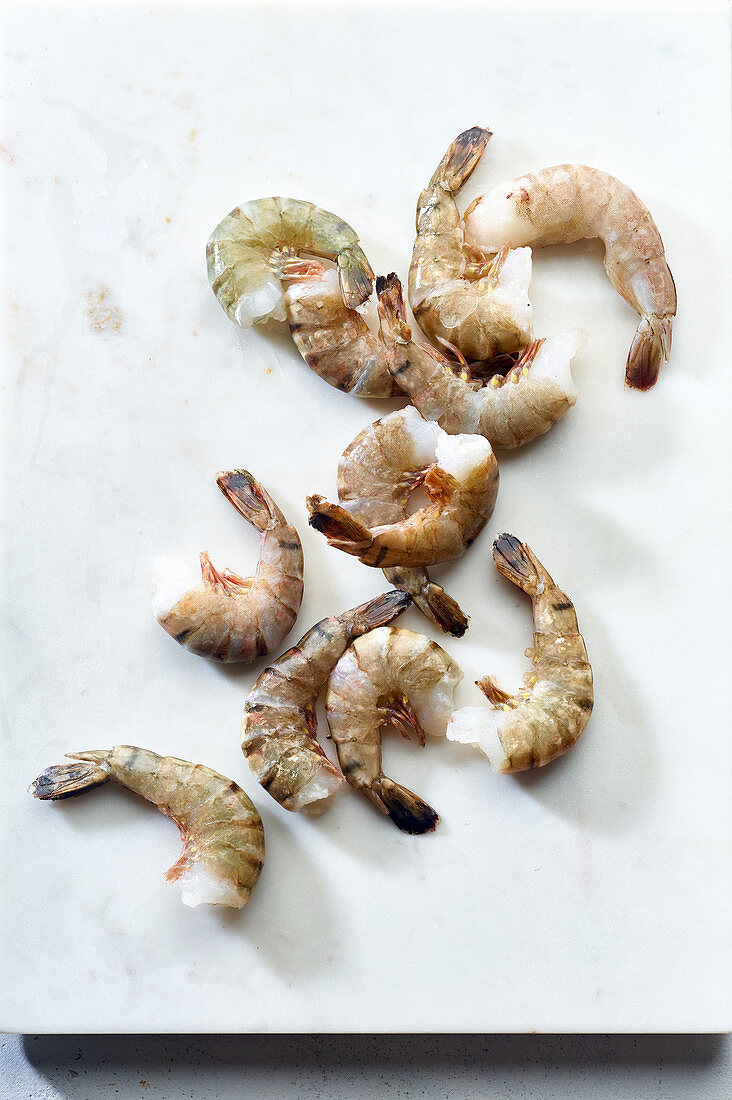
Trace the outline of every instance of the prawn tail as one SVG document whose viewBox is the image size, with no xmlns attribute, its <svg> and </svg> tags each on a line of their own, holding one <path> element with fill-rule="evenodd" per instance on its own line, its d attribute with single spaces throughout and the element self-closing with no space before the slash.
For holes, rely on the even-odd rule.
<svg viewBox="0 0 732 1100">
<path fill-rule="evenodd" d="M 647 314 L 642 316 L 630 348 L 627 361 L 625 381 L 628 386 L 642 391 L 650 389 L 656 382 L 662 362 L 667 361 L 670 352 L 672 321 L 672 317 L 660 317 L 654 314 Z"/>
<path fill-rule="evenodd" d="M 392 821 L 401 831 L 414 835 L 419 835 L 434 830 L 439 818 L 438 814 L 424 801 L 407 789 L 384 776 L 380 776 L 364 791 L 375 805 L 383 812 L 387 814 Z"/>
<path fill-rule="evenodd" d="M 431 581 L 418 597 L 413 597 L 415 603 L 424 614 L 442 631 L 456 637 L 462 637 L 468 628 L 469 618 L 462 610 L 456 601 L 440 586 Z"/>
<path fill-rule="evenodd" d="M 540 578 L 538 563 L 529 549 L 514 536 L 504 533 L 497 537 L 493 545 L 493 561 L 499 572 L 529 595 L 534 596 L 538 590 Z"/>
<path fill-rule="evenodd" d="M 390 583 L 409 593 L 418 609 L 436 626 L 444 632 L 456 637 L 462 637 L 468 626 L 469 619 L 454 599 L 440 586 L 430 580 L 426 570 L 420 568 L 392 567 L 384 570 L 384 575 Z"/>
<path fill-rule="evenodd" d="M 378 276 L 376 280 L 376 289 L 378 301 L 378 311 L 382 333 L 389 335 L 402 342 L 409 342 L 412 337 L 411 329 L 406 320 L 406 309 L 401 282 L 396 274 L 392 272 L 386 276 Z"/>
<path fill-rule="evenodd" d="M 237 469 L 218 473 L 216 479 L 217 485 L 229 501 L 245 519 L 260 531 L 264 531 L 276 524 L 285 522 L 283 515 L 268 493 L 247 470 Z"/>
<path fill-rule="evenodd" d="M 407 608 L 412 603 L 412 597 L 408 592 L 397 590 L 392 590 L 378 596 L 346 613 L 346 617 L 349 621 L 351 634 L 353 638 L 357 637 L 379 627 L 387 625 Z"/>
<path fill-rule="evenodd" d="M 337 263 L 340 286 L 344 303 L 350 309 L 355 309 L 367 301 L 371 294 L 373 285 L 374 273 L 362 249 L 357 244 L 338 253 Z"/>
<path fill-rule="evenodd" d="M 357 557 L 372 545 L 373 537 L 369 529 L 342 507 L 331 503 L 317 495 L 311 495 L 306 502 L 310 514 L 309 525 L 325 535 L 330 544 Z"/>
<path fill-rule="evenodd" d="M 77 795 L 106 783 L 112 777 L 104 763 L 108 754 L 105 749 L 79 754 L 68 754 L 82 762 L 58 765 L 49 767 L 34 780 L 29 789 L 36 798 L 43 800 L 59 800 Z"/>
<path fill-rule="evenodd" d="M 488 129 L 476 126 L 463 132 L 452 142 L 430 181 L 430 186 L 440 186 L 445 190 L 453 194 L 457 193 L 469 178 L 477 165 L 492 135 Z"/>
</svg>

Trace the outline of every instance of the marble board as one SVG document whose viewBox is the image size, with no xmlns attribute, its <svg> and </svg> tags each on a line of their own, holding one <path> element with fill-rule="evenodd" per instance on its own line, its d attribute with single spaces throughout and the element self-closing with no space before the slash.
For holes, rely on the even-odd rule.
<svg viewBox="0 0 732 1100">
<path fill-rule="evenodd" d="M 414 5 L 316 6 L 5 8 L 6 92 L 3 142 L 5 350 L 3 370 L 3 693 L 0 894 L 0 1029 L 33 1032 L 721 1031 L 730 1026 L 728 621 L 729 519 L 729 49 L 726 5 L 691 11 Z M 479 122 L 495 135 L 461 203 L 505 178 L 561 161 L 593 164 L 623 179 L 647 202 L 662 232 L 680 301 L 670 362 L 648 394 L 623 387 L 624 362 L 637 318 L 607 282 L 596 242 L 536 253 L 531 294 L 537 335 L 583 325 L 591 338 L 574 371 L 580 400 L 551 432 L 520 452 L 498 453 L 502 482 L 494 515 L 466 557 L 433 573 L 472 616 L 463 640 L 441 638 L 414 609 L 400 621 L 441 641 L 465 671 L 457 702 L 480 704 L 475 678 L 491 672 L 508 688 L 518 686 L 531 633 L 530 604 L 492 569 L 491 539 L 505 529 L 528 541 L 575 602 L 595 673 L 596 708 L 580 744 L 552 767 L 512 777 L 494 775 L 485 759 L 463 746 L 431 740 L 425 749 L 388 737 L 385 770 L 431 802 L 442 818 L 434 835 L 404 836 L 348 788 L 320 820 L 287 814 L 256 784 L 238 748 L 242 700 L 266 662 L 222 668 L 183 652 L 153 621 L 150 604 L 151 560 L 160 553 L 195 563 L 200 550 L 244 573 L 256 560 L 257 539 L 215 488 L 216 470 L 243 465 L 260 477 L 301 532 L 306 558 L 305 598 L 290 643 L 321 618 L 383 591 L 382 576 L 332 549 L 306 524 L 305 495 L 334 493 L 337 457 L 362 426 L 404 403 L 358 400 L 328 387 L 303 365 L 286 331 L 237 331 L 208 288 L 203 249 L 210 230 L 238 201 L 288 194 L 336 211 L 356 227 L 375 270 L 407 276 L 417 195 L 454 135 Z M 143 802 L 112 786 L 55 806 L 34 801 L 27 784 L 67 751 L 130 743 L 209 764 L 240 782 L 262 811 L 268 859 L 253 901 L 241 912 L 185 908 L 161 876 L 178 854 L 177 829 Z"/>
</svg>

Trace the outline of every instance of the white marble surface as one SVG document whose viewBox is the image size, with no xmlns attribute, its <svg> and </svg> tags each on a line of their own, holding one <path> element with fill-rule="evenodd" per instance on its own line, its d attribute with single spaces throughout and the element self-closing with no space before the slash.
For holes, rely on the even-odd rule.
<svg viewBox="0 0 732 1100">
<path fill-rule="evenodd" d="M 729 397 L 725 193 L 729 178 L 726 14 L 607 13 L 422 10 L 312 10 L 268 5 L 257 9 L 13 10 L 5 17 L 9 90 L 3 167 L 8 218 L 9 359 L 4 390 L 4 731 L 0 1027 L 20 1031 L 714 1031 L 729 1027 L 729 736 L 720 672 L 728 667 L 719 577 L 730 537 L 721 484 L 728 461 L 726 406 Z M 306 553 L 306 596 L 293 640 L 319 618 L 380 592 L 381 578 L 327 547 L 305 523 L 305 493 L 333 491 L 337 456 L 362 425 L 398 403 L 360 402 L 330 389 L 306 371 L 286 335 L 236 332 L 206 284 L 203 247 L 210 228 L 239 200 L 278 192 L 311 199 L 352 221 L 376 270 L 407 272 L 416 195 L 454 134 L 478 121 L 497 135 L 465 194 L 469 199 L 499 178 L 562 160 L 593 163 L 628 181 L 650 205 L 663 235 L 681 300 L 671 362 L 651 394 L 630 393 L 621 382 L 635 317 L 611 290 L 592 244 L 536 257 L 532 296 L 537 334 L 583 324 L 592 339 L 576 370 L 581 399 L 561 425 L 524 452 L 501 457 L 502 486 L 493 520 L 464 560 L 435 573 L 473 616 L 468 635 L 445 645 L 466 671 L 459 703 L 478 702 L 475 676 L 491 671 L 509 686 L 518 682 L 531 629 L 528 607 L 490 567 L 491 535 L 507 528 L 530 542 L 575 601 L 596 675 L 596 711 L 578 748 L 536 776 L 495 777 L 485 761 L 454 745 L 431 743 L 423 753 L 389 739 L 386 770 L 431 801 L 443 818 L 433 837 L 406 838 L 348 790 L 319 822 L 287 815 L 254 784 L 237 746 L 242 698 L 263 665 L 224 670 L 185 654 L 154 623 L 149 606 L 150 561 L 159 552 L 194 559 L 204 546 L 220 564 L 246 569 L 257 544 L 212 483 L 218 468 L 242 464 L 261 477 L 301 532 Z M 111 787 L 57 807 L 35 803 L 25 792 L 30 778 L 68 751 L 124 742 L 203 761 L 241 781 L 263 812 L 268 844 L 267 865 L 252 903 L 241 914 L 185 909 L 161 876 L 178 851 L 175 829 L 142 803 Z M 426 630 L 425 620 L 410 610 L 403 625 Z"/>
</svg>

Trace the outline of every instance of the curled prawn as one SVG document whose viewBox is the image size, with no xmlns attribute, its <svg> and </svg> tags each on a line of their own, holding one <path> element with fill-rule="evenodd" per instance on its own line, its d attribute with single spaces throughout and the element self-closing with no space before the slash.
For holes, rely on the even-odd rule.
<svg viewBox="0 0 732 1100">
<path fill-rule="evenodd" d="M 356 309 L 370 298 L 374 275 L 353 229 L 342 219 L 307 202 L 279 197 L 250 201 L 232 211 L 214 230 L 207 245 L 208 274 L 215 294 L 230 318 L 245 328 L 272 320 L 288 322 L 295 345 L 310 368 L 333 387 L 367 397 L 390 397 L 399 389 L 386 367 L 383 347 Z M 314 256 L 334 261 L 338 270 L 328 269 Z"/>
<path fill-rule="evenodd" d="M 496 446 L 514 448 L 527 443 L 546 432 L 577 402 L 577 390 L 572 377 L 570 363 L 586 344 L 587 333 L 580 329 L 533 341 L 523 349 L 505 374 L 495 373 L 483 379 L 463 358 L 458 372 L 455 363 L 429 344 L 415 341 L 399 307 L 401 289 L 395 276 L 376 279 L 383 339 L 395 349 L 395 356 L 387 362 L 399 384 L 425 419 L 436 422 L 447 434 L 473 433 L 483 436 Z M 477 367 L 490 370 L 490 362 Z"/>
<path fill-rule="evenodd" d="M 648 209 L 631 189 L 615 177 L 586 165 L 562 164 L 500 184 L 470 205 L 463 219 L 467 240 L 487 252 L 497 252 L 503 248 L 529 245 L 536 248 L 588 238 L 601 238 L 605 247 L 604 267 L 614 288 L 641 317 L 626 363 L 626 382 L 630 386 L 644 391 L 655 384 L 661 363 L 669 358 L 673 317 L 678 303 L 673 278 L 666 262 L 662 240 Z"/>
<path fill-rule="evenodd" d="M 247 202 L 235 208 L 213 229 L 206 246 L 208 273 L 212 288 L 223 309 L 232 320 L 244 327 L 274 319 L 285 320 L 284 295 L 280 279 L 279 264 L 299 258 L 301 252 L 336 262 L 343 300 L 349 308 L 356 308 L 369 298 L 373 283 L 373 273 L 354 230 L 341 218 L 306 201 L 282 197 L 272 197 Z"/>
<path fill-rule="evenodd" d="M 435 425 L 427 425 L 412 406 L 377 421 L 361 431 L 345 449 L 338 464 L 337 483 L 339 504 L 354 518 L 369 527 L 403 522 L 406 518 L 408 502 L 413 491 L 420 486 L 434 458 L 436 432 Z M 415 604 L 439 628 L 456 636 L 462 636 L 469 621 L 456 602 L 437 584 L 432 581 L 424 567 L 392 566 L 382 570 L 389 583 L 410 593 Z"/>
<path fill-rule="evenodd" d="M 381 755 L 381 729 L 390 724 L 405 736 L 425 745 L 425 734 L 443 736 L 452 708 L 453 693 L 463 674 L 457 665 L 441 647 L 425 636 L 403 628 L 385 627 L 358 638 L 345 652 L 331 673 L 326 698 L 327 718 L 342 770 L 349 784 L 364 795 L 401 830 L 415 835 L 433 830 L 439 818 L 436 812 L 420 798 L 383 774 Z"/>
<path fill-rule="evenodd" d="M 465 707 L 455 711 L 447 727 L 447 739 L 475 745 L 486 755 L 493 769 L 498 773 L 515 772 L 546 764 L 565 753 L 580 738 L 593 708 L 593 679 L 584 640 L 579 632 L 576 613 L 572 601 L 555 584 L 547 571 L 528 547 L 511 535 L 503 534 L 494 542 L 493 557 L 497 570 L 532 598 L 534 626 L 534 646 L 527 653 L 533 660 L 531 671 L 526 674 L 524 690 L 515 695 L 503 692 L 489 675 L 476 682 L 494 708 Z"/>
<path fill-rule="evenodd" d="M 448 561 L 462 555 L 492 514 L 498 489 L 498 466 L 488 440 L 476 435 L 448 435 L 436 424 L 423 420 L 415 409 L 410 406 L 381 419 L 355 440 L 355 452 L 348 453 L 341 478 L 345 496 L 355 499 L 355 511 L 373 521 L 388 515 L 391 519 L 368 526 L 348 510 L 349 500 L 338 506 L 315 494 L 307 499 L 311 525 L 326 535 L 330 545 L 358 557 L 364 564 L 386 568 L 392 566 L 418 567 Z M 417 487 L 423 488 L 431 502 L 413 514 L 405 515 L 408 496 Z M 372 505 L 364 497 L 369 490 L 376 499 Z"/>
<path fill-rule="evenodd" d="M 480 126 L 462 132 L 452 143 L 417 201 L 416 236 L 409 274 L 409 303 L 420 328 L 435 343 L 447 342 L 458 347 L 466 359 L 481 360 L 515 350 L 529 342 L 531 335 L 531 308 L 527 298 L 531 275 L 531 252 L 530 248 L 504 249 L 491 258 L 467 243 L 455 197 L 475 169 L 492 135 Z"/>
<path fill-rule="evenodd" d="M 246 470 L 234 470 L 217 474 L 217 485 L 239 513 L 261 532 L 259 561 L 254 577 L 243 578 L 229 570 L 217 571 L 206 552 L 201 553 L 201 580 L 197 582 L 189 569 L 173 559 L 156 559 L 153 592 L 153 608 L 156 617 L 167 633 L 192 653 L 224 662 L 251 661 L 277 647 L 293 626 L 301 604 L 303 589 L 303 555 L 299 536 L 263 487 Z"/>
<path fill-rule="evenodd" d="M 320 813 L 328 807 L 344 779 L 342 773 L 326 756 L 316 738 L 316 704 L 321 689 L 346 647 L 360 635 L 390 622 L 410 604 L 412 598 L 405 592 L 391 591 L 340 615 L 323 619 L 262 673 L 247 697 L 242 722 L 242 750 L 258 782 L 287 810 Z"/>
<path fill-rule="evenodd" d="M 261 818 L 248 796 L 236 783 L 205 766 L 158 754 L 136 746 L 118 746 L 108 750 L 96 750 L 67 754 L 75 763 L 50 767 L 33 782 L 31 790 L 35 797 L 44 800 L 58 800 L 77 795 L 112 780 L 148 800 L 178 824 L 183 843 L 181 856 L 165 875 L 167 883 L 179 881 L 183 903 L 191 907 L 204 903 L 242 908 L 247 903 L 260 875 L 265 855 L 264 834 Z"/>
</svg>

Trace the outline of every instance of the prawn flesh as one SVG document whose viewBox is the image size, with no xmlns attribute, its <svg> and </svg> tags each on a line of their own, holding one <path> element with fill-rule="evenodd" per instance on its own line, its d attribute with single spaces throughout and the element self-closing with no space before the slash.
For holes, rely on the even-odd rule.
<svg viewBox="0 0 732 1100">
<path fill-rule="evenodd" d="M 135 746 L 117 746 L 108 750 L 94 750 L 66 755 L 77 763 L 49 767 L 32 783 L 31 790 L 35 797 L 44 800 L 57 800 L 77 795 L 112 780 L 148 800 L 178 825 L 183 842 L 183 849 L 178 861 L 166 872 L 166 882 L 180 882 L 182 902 L 191 908 L 203 903 L 241 908 L 247 903 L 260 875 L 265 855 L 264 832 L 260 815 L 244 791 L 233 781 L 205 766 L 158 754 Z"/>
<path fill-rule="evenodd" d="M 626 363 L 626 384 L 644 391 L 655 385 L 662 361 L 668 361 L 673 320 L 677 307 L 675 284 L 665 258 L 661 236 L 647 208 L 630 188 L 612 175 L 584 165 L 562 164 L 500 184 L 470 205 L 463 219 L 467 240 L 487 252 L 497 252 L 506 247 L 531 246 L 537 248 L 589 238 L 600 238 L 605 246 L 604 267 L 614 288 L 641 317 Z"/>
<path fill-rule="evenodd" d="M 261 532 L 259 561 L 254 577 L 243 578 L 227 569 L 220 572 L 215 568 L 206 552 L 200 553 L 202 579 L 197 582 L 192 572 L 180 562 L 165 558 L 156 558 L 153 591 L 153 607 L 156 618 L 167 632 L 192 653 L 224 662 L 252 661 L 277 647 L 293 626 L 301 604 L 303 589 L 303 554 L 299 536 L 263 487 L 246 470 L 233 470 L 217 474 L 217 485 L 239 513 Z"/>
<path fill-rule="evenodd" d="M 375 628 L 389 623 L 411 603 L 411 597 L 403 591 L 391 591 L 340 615 L 326 618 L 309 630 L 299 642 L 280 657 L 260 675 L 246 700 L 242 723 L 242 750 L 258 782 L 287 810 L 319 813 L 327 808 L 344 779 L 343 774 L 326 756 L 316 738 L 316 704 L 320 691 L 343 652 L 354 639 Z"/>
<path fill-rule="evenodd" d="M 502 534 L 496 539 L 493 549 L 494 564 L 501 573 L 530 596 L 533 604 L 534 646 L 525 652 L 533 661 L 531 670 L 525 675 L 525 689 L 514 696 L 502 691 L 489 675 L 476 682 L 494 709 L 465 707 L 455 711 L 447 727 L 447 739 L 474 745 L 486 755 L 494 771 L 501 773 L 515 772 L 546 764 L 565 753 L 580 738 L 593 708 L 593 678 L 584 641 L 578 630 L 577 616 L 571 600 L 557 586 L 531 550 L 512 535 Z"/>
<path fill-rule="evenodd" d="M 474 127 L 462 133 L 453 141 L 418 200 L 416 222 L 417 232 L 409 274 L 409 302 L 415 317 L 424 333 L 435 343 L 446 342 L 458 347 L 466 358 L 480 360 L 516 350 L 530 341 L 531 335 L 531 307 L 527 297 L 531 275 L 531 252 L 530 248 L 504 249 L 492 258 L 467 242 L 455 197 L 475 169 L 492 135 L 486 128 Z"/>
<path fill-rule="evenodd" d="M 401 830 L 411 834 L 420 834 L 433 830 L 438 820 L 436 812 L 420 798 L 382 773 L 381 729 L 390 724 L 405 736 L 425 745 L 425 734 L 443 737 L 452 708 L 453 693 L 463 674 L 457 665 L 439 645 L 424 635 L 400 628 L 384 627 L 359 638 L 345 652 L 331 673 L 326 699 L 327 718 L 342 770 L 349 784 L 364 795 Z"/>
</svg>

